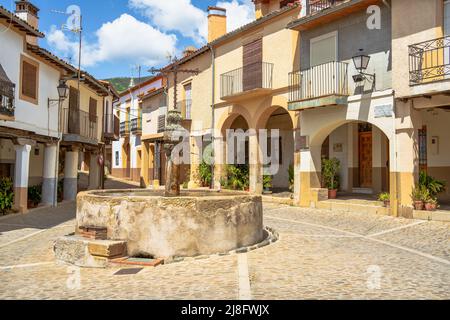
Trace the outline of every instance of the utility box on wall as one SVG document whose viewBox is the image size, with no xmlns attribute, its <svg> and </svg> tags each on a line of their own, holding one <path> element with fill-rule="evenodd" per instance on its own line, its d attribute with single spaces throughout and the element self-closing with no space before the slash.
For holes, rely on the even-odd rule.
<svg viewBox="0 0 450 320">
<path fill-rule="evenodd" d="M 439 138 L 438 136 L 434 136 L 432 137 L 431 138 L 431 142 L 430 146 L 431 150 L 430 150 L 432 155 L 438 155 L 439 153 Z"/>
</svg>

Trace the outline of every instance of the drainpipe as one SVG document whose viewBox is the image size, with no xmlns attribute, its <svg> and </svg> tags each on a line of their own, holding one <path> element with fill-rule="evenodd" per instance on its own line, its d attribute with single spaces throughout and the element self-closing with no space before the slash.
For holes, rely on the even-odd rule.
<svg viewBox="0 0 450 320">
<path fill-rule="evenodd" d="M 207 44 L 211 52 L 211 57 L 212 79 L 212 93 L 211 100 L 212 98 L 211 107 L 211 134 L 212 148 L 211 175 L 211 180 L 210 189 L 214 189 L 215 181 L 215 176 L 214 172 L 215 166 L 215 154 L 214 147 L 215 137 L 214 133 L 215 115 L 215 53 L 214 49 L 211 44 Z"/>
<path fill-rule="evenodd" d="M 62 139 L 62 135 L 60 127 L 61 127 L 61 112 L 63 101 L 62 102 L 61 99 L 58 102 L 58 113 L 57 111 L 58 116 L 57 135 L 58 133 L 57 147 L 55 161 L 55 175 L 56 181 L 54 189 L 54 200 L 53 207 L 57 207 L 58 203 L 58 195 L 59 175 L 59 164 L 60 144 Z"/>
</svg>

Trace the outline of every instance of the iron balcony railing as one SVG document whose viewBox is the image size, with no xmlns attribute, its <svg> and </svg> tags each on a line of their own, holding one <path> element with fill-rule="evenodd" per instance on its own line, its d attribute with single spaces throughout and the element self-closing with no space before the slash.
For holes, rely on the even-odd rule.
<svg viewBox="0 0 450 320">
<path fill-rule="evenodd" d="M 158 125 L 157 132 L 160 133 L 164 132 L 166 128 L 166 117 L 165 115 L 161 115 L 159 116 L 158 117 Z"/>
<path fill-rule="evenodd" d="M 349 1 L 350 0 L 307 0 L 306 4 L 307 12 L 308 15 L 323 11 L 324 10 L 328 9 Z"/>
<path fill-rule="evenodd" d="M 120 136 L 123 137 L 128 137 L 130 134 L 130 121 L 128 120 L 120 123 Z"/>
<path fill-rule="evenodd" d="M 259 63 L 250 64 L 245 66 L 223 74 L 221 76 L 221 98 L 243 93 L 255 89 L 272 89 L 273 72 L 274 64 L 263 62 L 257 62 Z"/>
<path fill-rule="evenodd" d="M 410 85 L 413 85 L 442 80 L 450 78 L 450 36 L 447 36 L 415 44 L 409 46 L 409 63 Z"/>
<path fill-rule="evenodd" d="M 342 62 L 329 62 L 301 71 L 297 71 L 289 73 L 289 101 L 295 101 L 304 100 L 322 97 L 332 95 L 349 95 L 348 82 L 348 63 Z"/>
<path fill-rule="evenodd" d="M 62 134 L 71 134 L 94 140 L 98 140 L 98 133 L 97 116 L 93 114 L 83 111 L 77 109 L 63 108 Z"/>
<path fill-rule="evenodd" d="M 183 119 L 186 120 L 191 120 L 192 101 L 191 99 L 187 99 L 185 100 L 179 101 L 177 104 L 177 111 L 178 109 L 181 113 Z"/>
<path fill-rule="evenodd" d="M 119 137 L 120 133 L 120 121 L 118 116 L 114 114 L 105 114 L 104 121 L 104 136 L 108 138 L 112 138 L 116 139 Z"/>
<path fill-rule="evenodd" d="M 142 119 L 143 118 L 139 117 L 131 120 L 131 132 L 134 134 L 141 134 L 142 132 Z"/>
</svg>

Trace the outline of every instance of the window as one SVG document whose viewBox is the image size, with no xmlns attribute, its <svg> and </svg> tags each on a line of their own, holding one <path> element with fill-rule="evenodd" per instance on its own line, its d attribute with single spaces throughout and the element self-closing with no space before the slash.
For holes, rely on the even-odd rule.
<svg viewBox="0 0 450 320">
<path fill-rule="evenodd" d="M 36 62 L 22 55 L 21 60 L 21 80 L 20 99 L 27 101 L 34 104 L 38 104 L 38 98 L 39 76 L 39 64 Z"/>
<path fill-rule="evenodd" d="M 115 166 L 119 166 L 119 151 L 116 151 L 115 154 Z"/>
<path fill-rule="evenodd" d="M 427 172 L 427 127 L 423 125 L 423 128 L 418 130 L 418 134 L 419 154 L 419 169 L 422 173 L 422 171 Z"/>
<path fill-rule="evenodd" d="M 312 67 L 334 61 L 338 61 L 337 46 L 337 32 L 333 32 L 321 36 L 310 40 L 310 67 Z"/>
<path fill-rule="evenodd" d="M 97 121 L 97 100 L 90 98 L 89 103 L 89 121 L 92 122 L 96 123 Z"/>
</svg>

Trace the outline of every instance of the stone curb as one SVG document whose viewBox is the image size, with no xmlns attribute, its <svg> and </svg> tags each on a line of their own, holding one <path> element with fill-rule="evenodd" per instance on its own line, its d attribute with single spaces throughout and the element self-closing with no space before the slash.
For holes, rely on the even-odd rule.
<svg viewBox="0 0 450 320">
<path fill-rule="evenodd" d="M 257 249 L 267 246 L 279 240 L 279 233 L 274 229 L 270 227 L 265 227 L 264 230 L 269 234 L 264 240 L 257 244 L 250 246 L 236 249 L 226 252 L 208 255 L 204 255 L 193 257 L 176 257 L 169 259 L 164 259 L 164 264 L 170 264 L 182 262 L 186 261 L 186 262 L 198 260 L 202 260 L 214 257 L 221 257 L 230 255 L 250 252 Z"/>
</svg>

